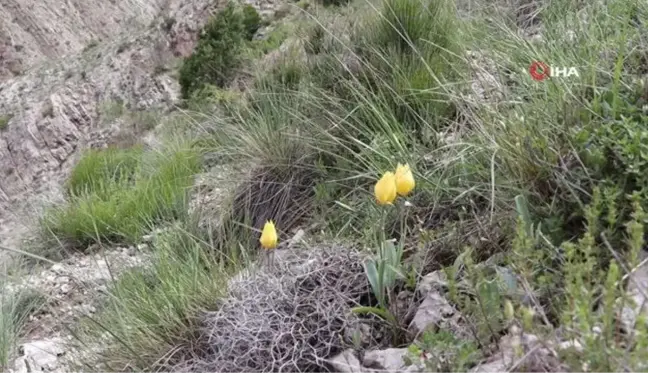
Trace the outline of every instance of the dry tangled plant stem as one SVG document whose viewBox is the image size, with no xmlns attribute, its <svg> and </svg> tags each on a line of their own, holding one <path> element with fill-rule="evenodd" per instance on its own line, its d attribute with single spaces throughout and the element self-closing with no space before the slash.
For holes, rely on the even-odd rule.
<svg viewBox="0 0 648 373">
<path fill-rule="evenodd" d="M 370 291 L 358 253 L 338 247 L 308 250 L 292 249 L 276 256 L 273 267 L 262 269 L 253 274 L 237 279 L 230 284 L 230 297 L 224 301 L 219 311 L 205 315 L 205 324 L 200 353 L 195 353 L 192 359 L 181 368 L 186 371 L 203 371 L 236 372 L 242 371 L 277 372 L 330 371 L 327 360 L 351 345 L 344 333 L 359 327 L 361 320 L 351 312 L 351 308 L 360 304 Z"/>
</svg>

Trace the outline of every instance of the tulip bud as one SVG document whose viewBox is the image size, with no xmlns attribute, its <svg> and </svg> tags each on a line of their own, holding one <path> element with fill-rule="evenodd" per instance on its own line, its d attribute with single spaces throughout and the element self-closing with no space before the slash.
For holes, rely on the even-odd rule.
<svg viewBox="0 0 648 373">
<path fill-rule="evenodd" d="M 524 307 L 523 310 L 522 314 L 523 322 L 523 326 L 526 331 L 531 330 L 533 326 L 533 321 L 535 314 L 535 312 L 533 308 L 528 307 Z"/>
<path fill-rule="evenodd" d="M 414 189 L 415 185 L 415 181 L 409 165 L 398 164 L 395 175 L 397 192 L 401 196 L 406 196 Z"/>
<path fill-rule="evenodd" d="M 513 305 L 510 300 L 507 299 L 504 304 L 504 313 L 506 320 L 510 322 L 513 321 L 514 317 L 514 309 Z"/>
<path fill-rule="evenodd" d="M 392 204 L 396 197 L 397 193 L 396 186 L 396 182 L 395 175 L 391 172 L 386 172 L 382 177 L 375 185 L 374 191 L 377 202 L 381 205 Z"/>
<path fill-rule="evenodd" d="M 261 245 L 264 249 L 269 250 L 274 249 L 277 245 L 278 239 L 277 234 L 274 223 L 271 219 L 265 223 L 261 236 L 260 241 Z"/>
</svg>

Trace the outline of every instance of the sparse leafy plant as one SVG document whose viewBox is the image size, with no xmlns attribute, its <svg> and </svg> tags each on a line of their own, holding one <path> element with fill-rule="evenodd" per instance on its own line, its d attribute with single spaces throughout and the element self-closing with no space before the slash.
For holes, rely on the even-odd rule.
<svg viewBox="0 0 648 373">
<path fill-rule="evenodd" d="M 0 131 L 1 131 L 5 130 L 8 126 L 9 122 L 13 116 L 14 115 L 0 115 Z"/>
<path fill-rule="evenodd" d="M 99 110 L 99 114 L 102 121 L 108 123 L 122 117 L 126 111 L 125 105 L 122 101 L 118 100 L 107 100 L 101 104 Z"/>
<path fill-rule="evenodd" d="M 457 372 L 464 371 L 472 365 L 477 362 L 481 355 L 476 345 L 472 342 L 459 339 L 449 331 L 439 331 L 438 333 L 430 332 L 425 332 L 420 339 L 408 347 L 408 354 L 405 358 L 407 366 L 418 365 L 422 365 L 420 371 L 429 372 Z M 416 371 L 415 369 L 409 368 L 410 371 Z"/>
<path fill-rule="evenodd" d="M 400 274 L 400 269 L 402 265 L 402 248 L 390 241 L 385 241 L 379 248 L 379 253 L 376 258 L 368 259 L 365 264 L 365 269 L 369 282 L 378 301 L 379 306 L 386 310 L 388 307 L 388 294 L 395 284 L 396 280 Z"/>
</svg>

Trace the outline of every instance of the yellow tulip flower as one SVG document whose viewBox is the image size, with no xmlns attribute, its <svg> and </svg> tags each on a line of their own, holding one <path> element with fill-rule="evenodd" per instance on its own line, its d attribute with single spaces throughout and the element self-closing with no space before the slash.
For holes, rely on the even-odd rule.
<svg viewBox="0 0 648 373">
<path fill-rule="evenodd" d="M 261 246 L 265 249 L 268 250 L 274 249 L 277 246 L 278 238 L 274 223 L 271 219 L 265 223 L 260 239 Z"/>
<path fill-rule="evenodd" d="M 396 185 L 396 179 L 394 173 L 390 172 L 386 172 L 382 177 L 375 185 L 374 191 L 377 202 L 381 205 L 391 204 L 395 199 L 397 194 Z"/>
<path fill-rule="evenodd" d="M 398 164 L 395 175 L 395 180 L 397 193 L 401 196 L 406 196 L 414 189 L 415 185 L 415 181 L 412 173 L 410 169 L 409 165 Z"/>
</svg>

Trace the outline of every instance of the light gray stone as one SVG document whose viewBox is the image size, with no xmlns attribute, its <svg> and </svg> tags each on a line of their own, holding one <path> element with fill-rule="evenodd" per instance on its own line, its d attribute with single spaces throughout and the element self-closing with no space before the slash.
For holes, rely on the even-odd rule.
<svg viewBox="0 0 648 373">
<path fill-rule="evenodd" d="M 488 373 L 507 372 L 507 365 L 504 359 L 499 358 L 491 362 L 479 365 L 473 368 L 468 372 L 472 373 Z"/>
<path fill-rule="evenodd" d="M 359 360 L 355 355 L 354 350 L 348 349 L 332 358 L 330 362 L 333 367 L 337 372 L 346 373 L 360 373 L 364 372 L 361 364 Z"/>
<path fill-rule="evenodd" d="M 627 289 L 627 296 L 631 299 L 633 304 L 624 303 L 624 307 L 621 313 L 621 322 L 625 330 L 629 331 L 636 327 L 636 323 L 639 316 L 643 313 L 648 312 L 648 301 L 647 297 L 648 293 L 648 252 L 641 251 L 639 259 L 641 264 L 629 277 Z"/>
<path fill-rule="evenodd" d="M 408 352 L 406 348 L 389 348 L 384 350 L 374 350 L 366 352 L 363 359 L 363 366 L 381 371 L 394 372 L 399 372 L 407 370 L 404 359 Z"/>
<path fill-rule="evenodd" d="M 59 366 L 60 359 L 65 353 L 64 345 L 62 340 L 57 339 L 46 339 L 28 342 L 21 346 L 22 356 L 15 361 L 14 372 L 18 373 L 37 372 L 41 371 L 52 372 L 63 372 Z"/>
<path fill-rule="evenodd" d="M 409 326 L 410 332 L 417 336 L 427 330 L 435 330 L 438 328 L 442 321 L 449 319 L 454 315 L 456 311 L 440 293 L 435 291 L 429 291 L 424 300 L 417 310 L 413 319 Z"/>
<path fill-rule="evenodd" d="M 429 292 L 433 290 L 440 291 L 448 286 L 446 273 L 440 270 L 437 270 L 426 275 L 420 280 L 417 286 L 417 290 L 421 295 L 425 297 Z"/>
</svg>

